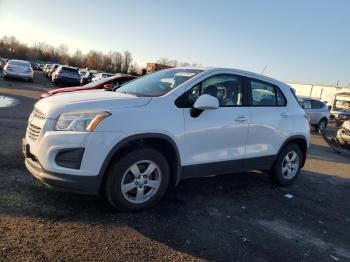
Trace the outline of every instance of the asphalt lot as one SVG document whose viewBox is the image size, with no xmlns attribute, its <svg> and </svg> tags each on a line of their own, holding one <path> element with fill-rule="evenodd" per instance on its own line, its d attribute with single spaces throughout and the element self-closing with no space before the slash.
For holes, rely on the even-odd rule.
<svg viewBox="0 0 350 262">
<path fill-rule="evenodd" d="M 108 261 L 112 260 L 135 261 L 155 260 L 168 261 L 198 260 L 233 261 L 350 261 L 350 159 L 335 153 L 330 149 L 318 134 L 313 134 L 307 162 L 298 181 L 288 188 L 280 188 L 272 185 L 267 175 L 256 172 L 228 175 L 211 178 L 185 180 L 154 209 L 139 213 L 119 213 L 114 211 L 99 198 L 76 195 L 48 190 L 32 179 L 24 167 L 21 151 L 21 138 L 25 135 L 26 122 L 35 102 L 42 91 L 53 88 L 41 74 L 37 72 L 33 84 L 17 81 L 4 81 L 0 76 L 0 95 L 15 99 L 14 106 L 0 109 L 0 261 L 26 261 L 69 260 Z M 288 192 L 293 198 L 285 197 Z"/>
</svg>

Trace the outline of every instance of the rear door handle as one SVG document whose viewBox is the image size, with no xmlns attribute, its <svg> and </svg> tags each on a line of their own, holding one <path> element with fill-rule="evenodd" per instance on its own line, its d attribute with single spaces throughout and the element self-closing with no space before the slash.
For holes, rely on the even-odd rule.
<svg viewBox="0 0 350 262">
<path fill-rule="evenodd" d="M 237 122 L 244 122 L 248 120 L 248 118 L 244 116 L 239 116 L 234 120 Z"/>
<path fill-rule="evenodd" d="M 284 117 L 288 117 L 288 114 L 286 112 L 282 112 L 280 115 L 280 116 L 286 118 Z"/>
</svg>

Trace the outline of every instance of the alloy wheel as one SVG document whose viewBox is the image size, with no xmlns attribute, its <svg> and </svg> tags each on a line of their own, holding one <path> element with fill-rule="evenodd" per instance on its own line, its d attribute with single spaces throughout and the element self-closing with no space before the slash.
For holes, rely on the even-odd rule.
<svg viewBox="0 0 350 262">
<path fill-rule="evenodd" d="M 152 198 L 158 191 L 161 184 L 161 171 L 159 167 L 155 162 L 148 160 L 141 160 L 131 165 L 126 171 L 123 175 L 121 182 L 121 190 L 123 195 L 126 200 L 132 203 L 137 204 L 141 204 L 146 202 Z"/>
<path fill-rule="evenodd" d="M 298 154 L 294 151 L 289 151 L 291 152 L 288 152 L 282 162 L 282 175 L 287 179 L 292 179 L 297 173 L 299 169 L 299 158 Z"/>
</svg>

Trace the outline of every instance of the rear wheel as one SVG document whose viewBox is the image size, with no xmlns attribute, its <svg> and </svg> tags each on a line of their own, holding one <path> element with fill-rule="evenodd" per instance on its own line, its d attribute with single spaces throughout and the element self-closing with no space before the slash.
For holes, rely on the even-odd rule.
<svg viewBox="0 0 350 262">
<path fill-rule="evenodd" d="M 299 147 L 295 144 L 289 144 L 283 148 L 278 157 L 273 167 L 270 172 L 270 176 L 275 183 L 280 186 L 286 186 L 292 184 L 297 178 L 299 176 L 303 160 L 303 156 Z"/>
<path fill-rule="evenodd" d="M 315 126 L 316 130 L 324 130 L 327 126 L 328 122 L 326 121 L 328 120 L 324 118 L 320 120 L 317 126 Z"/>
<path fill-rule="evenodd" d="M 167 161 L 160 152 L 152 148 L 140 148 L 127 154 L 118 161 L 112 164 L 107 173 L 107 177 L 105 183 L 105 194 L 110 204 L 117 209 L 124 211 L 137 211 L 146 209 L 153 206 L 159 202 L 167 190 L 170 176 L 169 166 Z"/>
</svg>

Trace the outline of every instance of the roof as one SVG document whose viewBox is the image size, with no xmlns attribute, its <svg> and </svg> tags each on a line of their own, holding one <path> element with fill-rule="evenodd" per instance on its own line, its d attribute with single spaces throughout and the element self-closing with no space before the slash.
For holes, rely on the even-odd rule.
<svg viewBox="0 0 350 262">
<path fill-rule="evenodd" d="M 287 84 L 279 80 L 260 74 L 248 71 L 233 68 L 217 67 L 176 67 L 176 69 L 193 69 L 202 70 L 207 72 L 216 71 L 232 71 L 230 72 L 234 74 L 234 73 L 245 76 L 254 78 L 268 82 L 270 82 L 274 83 L 278 85 L 287 85 Z M 164 70 L 168 70 L 170 69 L 166 69 Z"/>
</svg>

